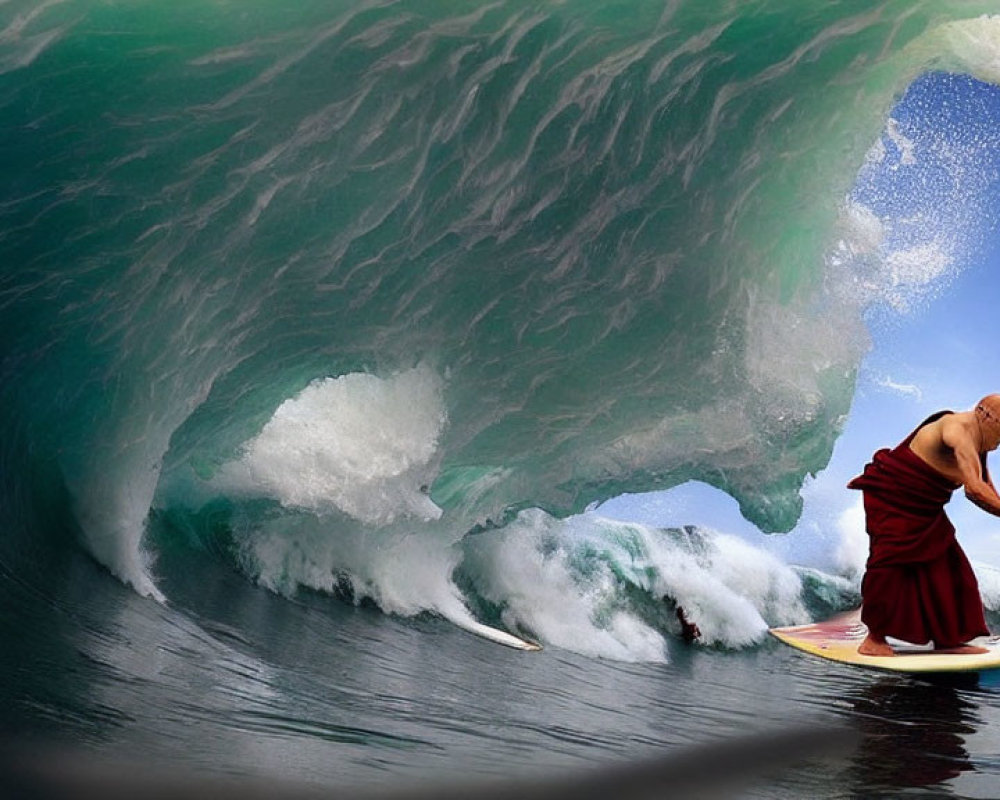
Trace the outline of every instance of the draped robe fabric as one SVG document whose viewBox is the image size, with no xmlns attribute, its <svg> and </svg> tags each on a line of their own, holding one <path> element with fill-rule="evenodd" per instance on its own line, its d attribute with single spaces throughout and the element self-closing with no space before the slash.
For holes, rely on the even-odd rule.
<svg viewBox="0 0 1000 800">
<path fill-rule="evenodd" d="M 943 509 L 958 485 L 937 471 L 909 448 L 914 435 L 924 426 L 951 412 L 943 411 L 929 417 L 895 448 L 878 450 L 861 475 L 852 480 L 847 488 L 862 489 L 870 551 L 862 586 L 862 620 L 874 634 L 893 637 L 918 644 L 932 640 L 937 648 L 953 647 L 978 636 L 988 634 L 978 584 L 968 560 L 955 537 L 955 529 Z"/>
</svg>

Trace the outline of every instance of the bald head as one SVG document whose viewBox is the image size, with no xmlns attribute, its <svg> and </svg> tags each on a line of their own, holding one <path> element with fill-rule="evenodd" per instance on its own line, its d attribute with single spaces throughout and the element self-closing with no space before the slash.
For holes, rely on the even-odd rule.
<svg viewBox="0 0 1000 800">
<path fill-rule="evenodd" d="M 984 420 L 990 419 L 997 424 L 1000 424 L 1000 394 L 992 394 L 984 397 L 980 400 L 976 407 L 977 416 Z"/>
<path fill-rule="evenodd" d="M 996 449 L 1000 443 L 1000 394 L 991 394 L 981 399 L 975 409 L 976 419 L 978 423 L 981 437 L 980 452 L 988 452 Z"/>
</svg>

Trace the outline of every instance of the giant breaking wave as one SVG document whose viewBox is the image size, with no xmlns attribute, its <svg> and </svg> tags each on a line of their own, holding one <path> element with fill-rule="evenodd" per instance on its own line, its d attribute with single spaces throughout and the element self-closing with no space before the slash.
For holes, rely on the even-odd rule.
<svg viewBox="0 0 1000 800">
<path fill-rule="evenodd" d="M 11 564 L 40 538 L 71 530 L 97 560 L 142 593 L 157 597 L 156 552 L 177 540 L 218 553 L 278 592 L 305 586 L 372 598 L 390 612 L 433 610 L 462 623 L 479 615 L 561 644 L 574 638 L 544 613 L 544 594 L 574 574 L 578 612 L 608 636 L 596 652 L 652 658 L 662 595 L 706 607 L 735 592 L 726 612 L 739 630 L 708 626 L 711 641 L 737 647 L 769 620 L 802 618 L 803 600 L 787 568 L 760 555 L 759 584 L 726 573 L 735 544 L 706 535 L 603 528 L 599 537 L 576 514 L 610 496 L 702 480 L 735 496 L 748 519 L 771 531 L 789 530 L 798 518 L 801 480 L 825 465 L 850 404 L 855 371 L 867 344 L 863 311 L 935 276 L 906 267 L 927 258 L 885 254 L 879 220 L 845 198 L 898 93 L 927 68 L 952 69 L 995 81 L 1000 24 L 984 3 L 842 3 L 788 16 L 781 3 L 763 3 L 751 14 L 720 4 L 323 3 L 289 12 L 259 0 L 228 7 L 53 2 L 0 8 L 0 105 L 3 111 L 0 314 L 4 561 Z M 676 583 L 709 563 L 701 591 Z M 645 599 L 625 610 L 620 592 L 639 592 Z"/>
</svg>

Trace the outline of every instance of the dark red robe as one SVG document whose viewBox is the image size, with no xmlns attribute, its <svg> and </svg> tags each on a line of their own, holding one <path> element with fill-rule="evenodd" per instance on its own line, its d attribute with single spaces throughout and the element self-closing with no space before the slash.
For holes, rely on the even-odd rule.
<svg viewBox="0 0 1000 800">
<path fill-rule="evenodd" d="M 879 449 L 861 475 L 853 479 L 847 487 L 862 490 L 871 550 L 862 584 L 862 621 L 876 634 L 920 644 L 932 639 L 937 648 L 953 647 L 978 636 L 988 634 L 976 577 L 955 536 L 955 529 L 943 509 L 958 485 L 940 473 L 911 450 L 909 444 L 919 429 L 952 411 L 941 411 L 927 419 L 893 450 Z"/>
</svg>

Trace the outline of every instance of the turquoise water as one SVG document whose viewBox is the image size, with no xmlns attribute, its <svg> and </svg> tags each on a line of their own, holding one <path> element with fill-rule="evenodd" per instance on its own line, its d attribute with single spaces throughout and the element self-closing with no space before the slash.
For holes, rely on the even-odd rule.
<svg viewBox="0 0 1000 800">
<path fill-rule="evenodd" d="M 398 733 L 427 721 L 412 699 L 432 683 L 441 663 L 397 654 L 393 641 L 443 637 L 453 664 L 497 659 L 547 686 L 591 670 L 669 694 L 671 664 L 680 663 L 721 698 L 705 716 L 678 698 L 663 702 L 694 723 L 673 728 L 626 711 L 616 739 L 671 747 L 736 711 L 720 730 L 735 734 L 763 703 L 727 692 L 752 672 L 785 669 L 791 658 L 760 647 L 768 624 L 803 620 L 856 600 L 850 580 L 804 572 L 725 535 L 612 523 L 579 512 L 613 496 L 701 480 L 732 494 L 746 517 L 768 532 L 788 531 L 798 520 L 802 479 L 825 466 L 851 405 L 855 374 L 868 345 L 864 314 L 937 275 L 934 258 L 920 276 L 884 252 L 870 214 L 851 192 L 862 166 L 879 161 L 878 143 L 893 104 L 920 74 L 948 69 L 994 82 L 999 27 L 990 2 L 668 3 L 353 3 L 185 2 L 166 4 L 12 0 L 0 6 L 0 475 L 0 577 L 11 613 L 4 618 L 12 733 L 66 734 L 98 749 L 129 739 L 136 757 L 186 758 L 236 773 L 283 736 L 315 754 L 301 757 L 313 779 L 333 780 L 318 764 L 339 737 L 311 726 L 307 707 L 345 653 L 361 661 L 340 671 L 348 696 L 374 662 L 405 685 L 370 690 L 407 707 L 363 733 L 350 777 L 371 781 L 403 737 L 399 776 L 426 771 L 429 751 L 451 764 L 483 758 L 489 725 L 466 700 L 449 711 L 472 739 Z M 577 734 L 567 751 L 533 740 L 535 767 L 586 758 L 610 701 L 566 698 Z M 460 630 L 484 622 L 540 641 L 547 649 L 531 665 Z M 233 671 L 246 658 L 267 697 L 253 725 L 213 693 L 237 692 Z M 333 654 L 328 643 L 284 661 L 286 616 L 305 642 L 319 617 L 349 632 Z M 707 653 L 677 650 L 674 600 L 698 612 Z M 322 699 L 322 709 L 349 727 L 354 701 Z M 178 695 L 189 698 L 164 729 L 150 709 L 176 708 Z M 214 628 L 227 603 L 247 615 Z M 500 727 L 517 730 L 525 710 L 517 705 Z M 524 753 L 513 743 L 497 763 L 513 766 Z M 222 755 L 204 744 L 219 734 L 234 750 Z"/>
</svg>

